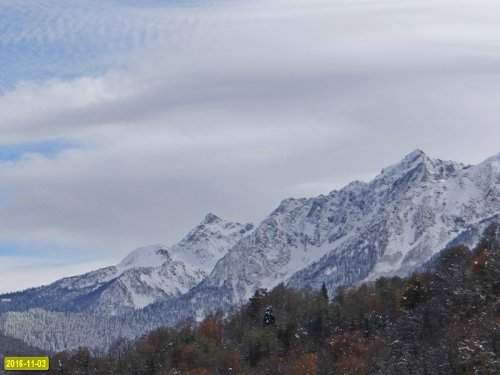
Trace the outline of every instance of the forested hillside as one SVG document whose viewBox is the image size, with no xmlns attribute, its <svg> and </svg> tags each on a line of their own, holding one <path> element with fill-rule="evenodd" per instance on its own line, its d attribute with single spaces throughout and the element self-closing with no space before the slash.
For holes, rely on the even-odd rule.
<svg viewBox="0 0 500 375">
<path fill-rule="evenodd" d="M 34 346 L 55 352 L 86 347 L 93 353 L 106 352 L 115 341 L 121 337 L 134 340 L 162 326 L 174 326 L 191 317 L 200 320 L 217 308 L 231 314 L 246 303 L 256 289 L 265 288 L 271 290 L 281 283 L 297 290 L 304 288 L 318 290 L 324 285 L 332 297 L 339 286 L 374 282 L 378 277 L 407 276 L 436 259 L 438 253 L 450 243 L 475 247 L 488 224 L 500 221 L 500 153 L 474 166 L 467 166 L 457 162 L 432 159 L 417 149 L 397 163 L 383 169 L 380 174 L 368 183 L 355 181 L 338 190 L 311 198 L 287 198 L 257 225 L 233 223 L 210 214 L 178 243 L 170 246 L 158 245 L 146 246 L 133 251 L 119 264 L 60 280 L 45 286 L 1 296 L 4 301 L 0 306 L 0 331 Z"/>
<path fill-rule="evenodd" d="M 259 290 L 239 312 L 228 317 L 216 312 L 211 314 L 198 324 L 192 321 L 185 321 L 175 328 L 160 328 L 136 341 L 118 340 L 106 355 L 97 358 L 84 348 L 71 352 L 61 352 L 53 356 L 51 374 L 135 374 L 139 375 L 184 374 L 197 375 L 222 374 L 500 374 L 500 236 L 498 224 L 487 229 L 477 247 L 472 251 L 461 245 L 445 250 L 436 260 L 428 272 L 415 274 L 408 278 L 381 278 L 370 284 L 364 284 L 356 288 L 339 288 L 333 298 L 329 298 L 326 290 L 296 290 L 280 285 L 271 291 Z"/>
</svg>

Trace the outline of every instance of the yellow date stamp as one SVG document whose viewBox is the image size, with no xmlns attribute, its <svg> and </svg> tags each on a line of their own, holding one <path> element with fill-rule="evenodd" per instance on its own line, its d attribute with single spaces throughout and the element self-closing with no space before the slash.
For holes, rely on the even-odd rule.
<svg viewBox="0 0 500 375">
<path fill-rule="evenodd" d="M 21 356 L 19 357 L 4 357 L 4 367 L 3 367 L 5 371 L 42 371 L 49 370 L 49 357 L 45 356 L 29 357 L 25 357 Z"/>
</svg>

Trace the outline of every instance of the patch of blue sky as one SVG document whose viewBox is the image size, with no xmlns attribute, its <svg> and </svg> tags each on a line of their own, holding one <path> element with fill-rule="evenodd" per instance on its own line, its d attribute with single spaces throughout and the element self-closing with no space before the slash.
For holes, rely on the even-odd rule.
<svg viewBox="0 0 500 375">
<path fill-rule="evenodd" d="M 19 81 L 42 81 L 52 78 L 73 78 L 84 75 L 94 76 L 114 68 L 123 68 L 123 54 L 143 47 L 149 43 L 155 43 L 157 30 L 154 25 L 162 25 L 164 12 L 140 12 L 141 8 L 156 8 L 167 9 L 171 6 L 179 7 L 204 6 L 214 3 L 213 1 L 187 0 L 144 0 L 140 1 L 124 0 L 87 0 L 79 2 L 42 1 L 21 1 L 0 3 L 0 93 L 13 89 Z"/>
<path fill-rule="evenodd" d="M 28 259 L 39 258 L 47 261 L 47 264 L 62 264 L 95 260 L 101 257 L 98 251 L 91 251 L 75 246 L 64 246 L 57 244 L 48 244 L 28 243 L 12 241 L 0 241 L 0 257 L 15 257 L 21 259 L 25 258 Z"/>
<path fill-rule="evenodd" d="M 68 11 L 54 10 L 53 16 L 50 11 L 45 10 L 39 14 L 25 10 L 20 11 L 17 7 L 0 6 L 0 93 L 13 89 L 19 81 L 30 81 L 41 82 L 52 78 L 69 79 L 84 75 L 97 75 L 109 69 L 112 63 L 108 56 L 125 51 L 132 47 L 129 36 L 125 34 L 116 33 L 116 29 L 111 26 L 111 33 L 107 33 L 106 29 L 95 32 L 102 25 L 96 24 L 94 30 L 91 25 L 85 25 L 86 20 L 78 19 L 81 15 L 75 14 L 75 23 L 80 23 L 80 27 L 71 27 L 71 14 L 67 15 Z M 52 17 L 57 25 L 57 17 L 66 17 L 65 21 L 58 25 L 52 26 L 49 20 Z M 83 17 L 92 17 L 91 12 Z"/>
<path fill-rule="evenodd" d="M 50 139 L 36 142 L 32 142 L 15 144 L 8 144 L 0 145 L 0 161 L 16 161 L 21 159 L 28 154 L 35 154 L 42 155 L 46 157 L 53 157 L 69 149 L 80 148 L 84 145 L 75 141 L 55 139 Z"/>
<path fill-rule="evenodd" d="M 178 6 L 194 6 L 194 5 L 198 6 L 207 1 L 199 0 L 144 0 L 140 1 L 134 0 L 113 0 L 114 3 L 119 4 L 132 6 L 139 7 L 151 7 Z"/>
<path fill-rule="evenodd" d="M 60 79 L 70 79 L 89 74 L 95 75 L 101 73 L 106 70 L 104 66 L 99 67 L 95 66 L 91 68 L 82 63 L 83 55 L 79 57 L 73 52 L 59 45 L 54 48 L 49 45 L 36 45 L 32 43 L 21 45 L 17 44 L 0 45 L 0 59 L 1 63 L 0 72 L 0 92 L 5 92 L 14 89 L 17 83 L 24 81 L 37 82 L 42 82 L 56 77 Z"/>
<path fill-rule="evenodd" d="M 7 242 L 0 242 L 0 256 L 25 256 L 30 255 L 35 251 L 40 250 L 38 249 L 34 249 L 30 247 L 23 245 Z"/>
<path fill-rule="evenodd" d="M 0 92 L 4 92 L 14 88 L 18 82 L 27 81 L 42 82 L 53 78 L 64 79 L 70 79 L 85 75 L 92 76 L 101 74 L 110 68 L 110 61 L 104 57 L 110 54 L 119 52 L 119 44 L 124 51 L 127 47 L 127 43 L 118 42 L 115 51 L 111 51 L 108 43 L 82 38 L 77 44 L 70 41 L 40 41 L 36 40 L 22 41 L 14 41 L 6 43 L 0 43 Z"/>
</svg>

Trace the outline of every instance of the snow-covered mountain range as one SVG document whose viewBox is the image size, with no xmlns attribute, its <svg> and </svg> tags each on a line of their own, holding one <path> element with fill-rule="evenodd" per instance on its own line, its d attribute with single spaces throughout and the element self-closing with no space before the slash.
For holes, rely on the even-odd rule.
<svg viewBox="0 0 500 375">
<path fill-rule="evenodd" d="M 78 345 L 78 339 L 66 340 L 58 336 L 59 346 L 47 345 L 46 340 L 32 340 L 24 333 L 20 322 L 40 319 L 60 325 L 63 319 L 74 322 L 76 318 L 66 314 L 97 314 L 112 317 L 98 329 L 109 331 L 105 339 L 93 339 L 97 346 L 107 346 L 118 335 L 135 336 L 162 324 L 173 324 L 189 315 L 199 317 L 218 307 L 226 309 L 244 302 L 260 287 L 271 288 L 282 282 L 293 287 L 311 286 L 318 289 L 324 282 L 332 293 L 338 285 L 350 285 L 375 279 L 380 276 L 405 275 L 420 267 L 446 246 L 461 239 L 473 246 L 486 222 L 498 220 L 500 212 L 500 153 L 475 166 L 466 166 L 457 162 L 432 159 L 417 149 L 398 163 L 385 169 L 369 183 L 355 181 L 343 188 L 314 198 L 286 199 L 256 227 L 229 222 L 210 214 L 178 244 L 173 246 L 151 246 L 135 250 L 118 265 L 75 277 L 64 279 L 48 286 L 6 296 L 12 302 L 0 304 L 0 312 L 13 311 L 0 315 L 0 326 L 7 334 L 27 340 L 30 344 L 57 349 Z M 30 308 L 41 308 L 45 310 L 25 311 Z M 79 344 L 90 342 L 88 337 Z"/>
<path fill-rule="evenodd" d="M 185 293 L 205 278 L 211 271 L 217 262 L 232 247 L 253 229 L 253 224 L 243 224 L 226 221 L 210 213 L 205 217 L 203 221 L 185 236 L 180 242 L 173 246 L 157 245 L 146 246 L 133 251 L 117 265 L 101 269 L 78 276 L 65 278 L 46 286 L 4 296 L 2 297 L 11 301 L 0 304 L 0 311 L 17 310 L 39 307 L 56 311 L 70 311 L 79 312 L 89 310 L 103 314 L 115 315 L 124 313 L 132 309 L 139 309 L 155 301 L 168 299 Z"/>
<path fill-rule="evenodd" d="M 468 236 L 470 246 L 477 238 L 485 222 L 498 219 L 500 211 L 500 153 L 475 166 L 466 166 L 460 163 L 429 158 L 423 151 L 417 150 L 409 154 L 400 162 L 385 169 L 369 183 L 355 181 L 343 188 L 314 198 L 286 199 L 251 234 L 240 241 L 219 261 L 210 275 L 186 295 L 179 297 L 190 300 L 184 308 L 199 316 L 205 314 L 207 307 L 214 308 L 219 304 L 232 305 L 246 302 L 258 287 L 270 288 L 281 282 L 294 287 L 310 286 L 319 289 L 323 281 L 332 293 L 338 285 L 350 285 L 375 279 L 380 276 L 405 275 L 421 266 L 462 233 L 479 233 L 474 237 Z"/>
</svg>

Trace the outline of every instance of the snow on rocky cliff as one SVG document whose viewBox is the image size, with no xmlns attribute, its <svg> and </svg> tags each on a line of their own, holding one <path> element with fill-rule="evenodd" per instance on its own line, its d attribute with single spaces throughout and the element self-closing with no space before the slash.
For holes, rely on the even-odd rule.
<svg viewBox="0 0 500 375">
<path fill-rule="evenodd" d="M 222 288 L 233 303 L 245 302 L 258 287 L 270 288 L 281 282 L 297 287 L 310 286 L 318 289 L 324 281 L 332 291 L 337 285 L 352 284 L 386 275 L 405 275 L 423 264 L 468 226 L 500 213 L 500 153 L 476 166 L 466 166 L 460 163 L 430 158 L 420 150 L 416 150 L 396 164 L 384 169 L 375 179 L 368 183 L 356 181 L 341 189 L 314 198 L 286 199 L 249 236 L 244 238 L 223 257 L 209 276 L 198 287 L 202 296 L 204 288 Z"/>
</svg>

